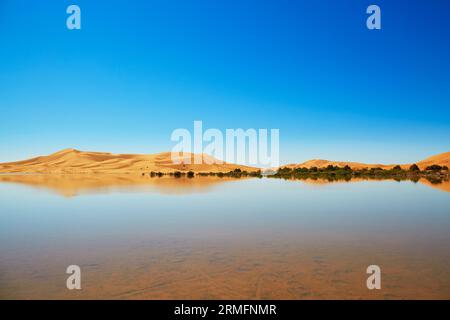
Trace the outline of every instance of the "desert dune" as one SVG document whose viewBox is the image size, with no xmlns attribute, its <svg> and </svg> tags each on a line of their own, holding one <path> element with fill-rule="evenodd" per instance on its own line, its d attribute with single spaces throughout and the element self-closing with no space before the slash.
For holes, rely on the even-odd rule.
<svg viewBox="0 0 450 320">
<path fill-rule="evenodd" d="M 178 171 L 209 172 L 227 172 L 239 169 L 251 172 L 258 171 L 259 168 L 226 163 L 217 163 L 207 164 L 215 161 L 215 159 L 207 155 L 202 155 L 203 159 L 202 164 L 194 164 L 194 154 L 186 154 L 183 159 L 191 158 L 190 164 L 185 162 L 179 164 L 173 163 L 170 152 L 146 155 L 142 154 L 115 154 L 103 152 L 91 152 L 81 151 L 74 149 L 65 149 L 47 156 L 43 156 L 21 161 L 5 163 L 0 163 L 0 173 L 31 173 L 54 174 L 83 174 L 88 173 L 92 174 L 97 173 L 107 174 L 112 173 L 116 174 L 137 173 L 148 173 L 152 171 L 166 173 Z"/>
<path fill-rule="evenodd" d="M 433 156 L 432 156 L 417 163 L 417 164 L 421 169 L 432 165 L 437 165 L 450 167 L 450 152 L 446 152 Z"/>
<path fill-rule="evenodd" d="M 319 159 L 313 159 L 302 163 L 296 164 L 290 164 L 279 167 L 298 168 L 302 167 L 306 168 L 317 167 L 319 168 L 326 167 L 329 165 L 343 167 L 347 165 L 353 169 L 371 168 L 375 168 L 390 169 L 398 164 L 371 164 L 355 162 L 341 161 L 335 161 Z M 416 163 L 419 167 L 422 170 L 431 165 L 450 166 L 450 152 L 445 152 L 428 158 L 420 161 Z M 407 164 L 399 164 L 403 169 L 407 169 L 413 164 L 411 163 Z"/>
<path fill-rule="evenodd" d="M 202 155 L 186 154 L 182 158 L 186 160 L 190 158 L 190 162 L 185 161 L 179 164 L 173 163 L 170 151 L 157 154 L 115 154 L 104 152 L 91 152 L 72 149 L 65 149 L 52 154 L 14 162 L 0 163 L 0 173 L 31 173 L 54 174 L 82 174 L 87 173 L 94 174 L 98 173 L 105 174 L 148 173 L 152 171 L 167 173 L 178 171 L 209 172 L 228 172 L 239 168 L 243 171 L 254 172 L 260 170 L 259 168 L 223 162 L 219 164 L 217 160 L 206 154 Z M 352 169 L 373 168 L 392 169 L 396 164 L 370 164 L 355 162 L 313 159 L 302 163 L 283 165 L 281 167 L 297 168 L 302 167 L 308 168 L 315 167 L 321 168 L 330 165 L 342 167 L 349 165 Z M 431 165 L 450 166 L 450 152 L 446 152 L 425 159 L 416 163 L 422 170 Z M 202 164 L 194 164 L 195 155 L 203 158 Z M 399 164 L 404 169 L 410 168 L 411 164 Z"/>
</svg>

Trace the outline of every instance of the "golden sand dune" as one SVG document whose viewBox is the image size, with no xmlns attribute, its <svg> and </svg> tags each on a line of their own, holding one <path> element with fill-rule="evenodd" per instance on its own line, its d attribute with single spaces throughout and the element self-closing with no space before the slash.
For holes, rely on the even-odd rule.
<svg viewBox="0 0 450 320">
<path fill-rule="evenodd" d="M 170 152 L 150 155 L 130 154 L 115 154 L 100 152 L 87 152 L 74 149 L 66 149 L 47 156 L 43 156 L 37 157 L 27 160 L 5 163 L 0 163 L 0 173 L 40 173 L 63 174 L 94 173 L 115 173 L 113 174 L 148 172 L 152 171 L 165 172 L 184 171 L 205 172 L 228 172 L 238 168 L 249 172 L 260 170 L 257 168 L 226 163 L 219 164 L 213 163 L 215 159 L 207 155 L 195 155 L 203 158 L 202 164 L 194 164 L 194 154 L 186 154 L 183 163 L 177 164 L 172 161 Z M 190 164 L 186 163 L 189 158 L 191 159 Z"/>
<path fill-rule="evenodd" d="M 327 160 L 319 159 L 314 159 L 298 164 L 290 164 L 286 166 L 281 167 L 297 168 L 301 167 L 308 168 L 315 167 L 319 168 L 326 167 L 329 165 L 344 167 L 347 165 L 351 167 L 352 169 L 371 168 L 379 167 L 385 169 L 389 169 L 396 165 L 368 164 L 356 162 L 336 161 Z"/>
<path fill-rule="evenodd" d="M 318 167 L 318 168 L 325 167 L 329 165 L 343 167 L 347 165 L 353 169 L 370 168 L 376 168 L 389 169 L 395 166 L 397 164 L 369 164 L 356 162 L 338 161 L 334 161 L 318 159 L 314 159 L 298 164 L 291 164 L 280 167 L 296 168 L 305 167 L 305 168 Z M 439 154 L 418 162 L 416 163 L 420 169 L 424 169 L 428 166 L 433 165 L 447 166 L 450 167 L 450 151 L 445 153 Z M 411 164 L 400 164 L 401 167 L 405 169 L 410 167 Z"/>
<path fill-rule="evenodd" d="M 166 152 L 157 154 L 114 154 L 102 152 L 87 152 L 74 149 L 66 149 L 47 156 L 43 156 L 21 161 L 5 163 L 0 163 L 0 173 L 38 173 L 61 174 L 96 173 L 111 173 L 115 174 L 132 173 L 140 173 L 154 171 L 166 172 L 182 171 L 205 172 L 228 172 L 237 169 L 245 170 L 250 172 L 260 170 L 258 168 L 228 163 L 219 164 L 215 159 L 207 155 L 202 155 L 186 154 L 184 158 L 186 160 L 190 158 L 190 164 L 183 160 L 181 164 L 176 164 L 172 161 L 170 152 Z M 325 167 L 330 165 L 343 167 L 347 165 L 354 169 L 369 168 L 377 168 L 390 169 L 397 164 L 369 164 L 356 162 L 321 160 L 323 159 L 314 159 L 298 164 L 292 164 L 281 166 L 292 168 L 304 167 L 308 168 L 313 167 Z M 428 166 L 433 165 L 450 166 L 450 152 L 439 154 L 416 163 L 423 170 Z M 202 157 L 202 164 L 194 164 L 194 157 Z M 410 164 L 401 164 L 401 168 L 409 168 Z"/>
<path fill-rule="evenodd" d="M 419 167 L 423 168 L 432 165 L 437 165 L 450 167 L 450 152 L 446 152 L 446 153 L 439 154 L 434 156 L 432 156 L 417 163 Z"/>
</svg>

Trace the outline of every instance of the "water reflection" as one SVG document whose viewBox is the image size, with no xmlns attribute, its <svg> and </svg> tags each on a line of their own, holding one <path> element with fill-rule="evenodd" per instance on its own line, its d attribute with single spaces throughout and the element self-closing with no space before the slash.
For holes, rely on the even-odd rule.
<svg viewBox="0 0 450 320">
<path fill-rule="evenodd" d="M 10 183 L 21 184 L 38 188 L 46 189 L 66 197 L 71 197 L 86 194 L 98 194 L 112 192 L 156 192 L 164 194 L 186 194 L 207 192 L 213 189 L 215 185 L 236 180 L 231 178 L 205 177 L 185 178 L 187 177 L 176 178 L 167 176 L 161 177 L 153 177 L 130 174 L 116 175 L 100 174 L 88 175 L 90 174 L 76 175 L 40 175 L 23 174 L 19 175 L 0 175 L 0 183 Z"/>
<path fill-rule="evenodd" d="M 71 197 L 86 194 L 98 194 L 112 192 L 155 192 L 165 194 L 183 194 L 202 193 L 210 191 L 219 184 L 223 183 L 255 178 L 237 178 L 208 176 L 198 176 L 194 178 L 185 178 L 187 177 L 176 178 L 168 176 L 156 177 L 143 176 L 132 174 L 113 175 L 109 174 L 96 174 L 70 175 L 21 174 L 17 175 L 0 175 L 0 183 L 10 183 L 21 184 L 49 190 L 65 197 Z M 317 179 L 307 178 L 305 179 L 294 180 L 305 184 L 318 186 L 330 184 L 349 183 L 355 183 L 367 181 L 398 181 L 391 179 L 380 180 L 357 178 L 332 180 L 328 179 Z M 433 181 L 423 178 L 411 182 L 417 183 L 417 182 L 446 192 L 450 192 L 450 181 L 441 180 Z M 403 180 L 398 182 L 406 182 L 411 180 Z"/>
<path fill-rule="evenodd" d="M 348 183 L 354 183 L 368 181 L 376 182 L 377 181 L 395 181 L 399 183 L 403 182 L 407 182 L 420 183 L 445 192 L 450 192 L 450 181 L 446 180 L 433 180 L 422 178 L 415 180 L 406 180 L 384 179 L 372 179 L 354 178 L 342 180 L 317 179 L 313 179 L 307 178 L 309 179 L 304 179 L 298 180 L 307 184 L 320 186 L 320 185 Z"/>
<path fill-rule="evenodd" d="M 233 299 L 359 299 L 450 298 L 450 196 L 424 183 L 354 180 L 347 183 L 312 180 L 254 179 L 230 179 L 207 177 L 177 179 L 172 177 L 156 178 L 133 176 L 0 176 L 0 299 Z M 83 291 L 68 291 L 65 286 L 65 268 L 71 264 L 81 265 Z M 382 267 L 382 291 L 370 291 L 365 287 L 366 269 L 371 263 Z"/>
</svg>

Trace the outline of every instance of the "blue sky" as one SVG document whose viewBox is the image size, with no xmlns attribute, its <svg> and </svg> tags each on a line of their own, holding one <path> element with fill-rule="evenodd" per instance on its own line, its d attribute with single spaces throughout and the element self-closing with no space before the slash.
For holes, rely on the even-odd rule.
<svg viewBox="0 0 450 320">
<path fill-rule="evenodd" d="M 151 153 L 170 150 L 174 144 L 169 137 L 175 128 L 193 128 L 193 120 L 202 120 L 205 128 L 280 128 L 280 157 L 282 163 L 298 162 L 313 158 L 389 163 L 412 162 L 450 149 L 450 2 L 445 0 L 392 1 L 334 0 L 327 1 L 245 0 L 121 1 L 54 0 L 44 1 L 2 0 L 0 6 L 0 161 L 11 161 L 72 147 L 84 150 L 138 153 Z M 372 32 L 366 28 L 366 7 L 371 4 L 380 5 L 382 12 L 382 30 Z M 82 30 L 66 29 L 66 7 L 71 4 L 79 5 L 82 12 Z"/>
</svg>

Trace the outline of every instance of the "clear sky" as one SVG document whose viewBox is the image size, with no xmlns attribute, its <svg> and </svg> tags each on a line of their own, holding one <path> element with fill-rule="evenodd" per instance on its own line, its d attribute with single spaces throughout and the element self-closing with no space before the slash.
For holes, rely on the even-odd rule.
<svg viewBox="0 0 450 320">
<path fill-rule="evenodd" d="M 167 0 L 163 1 L 113 0 L 50 0 L 44 1 L 0 0 L 0 161 L 12 161 L 71 147 L 85 150 L 124 153 L 152 153 L 170 150 L 174 144 L 169 137 L 175 128 L 192 128 L 194 120 L 202 120 L 205 128 L 280 128 L 280 163 L 298 162 L 313 158 L 389 163 L 413 162 L 434 154 L 450 150 L 450 1 L 444 0 L 372 0 L 310 1 L 278 0 Z M 371 4 L 380 5 L 382 12 L 382 30 L 371 31 L 366 28 L 366 7 Z M 82 12 L 82 30 L 66 29 L 66 7 L 71 4 L 79 5 Z"/>
</svg>

